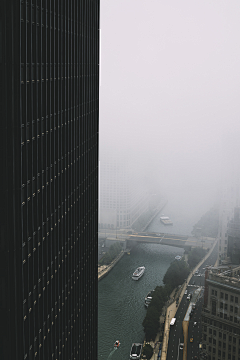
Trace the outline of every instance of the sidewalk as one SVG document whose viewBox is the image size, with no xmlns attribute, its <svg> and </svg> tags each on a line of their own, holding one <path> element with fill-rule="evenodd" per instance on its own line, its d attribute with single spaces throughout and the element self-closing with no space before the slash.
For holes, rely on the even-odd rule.
<svg viewBox="0 0 240 360">
<path fill-rule="evenodd" d="M 173 317 L 175 317 L 178 307 L 176 306 L 176 302 L 174 299 L 173 303 L 168 306 L 166 310 L 165 324 L 165 328 L 164 330 L 162 347 L 161 360 L 167 360 L 168 343 L 170 327 L 170 322 Z M 191 272 L 188 277 L 184 284 L 182 285 L 181 290 L 179 297 L 178 303 L 180 303 L 190 280 L 195 272 L 210 255 L 212 252 L 218 240 L 216 239 L 211 249 L 210 250 Z M 159 344 L 156 344 L 158 345 L 154 348 L 154 352 L 152 357 L 151 360 L 156 360 L 159 349 Z M 155 340 L 155 345 L 158 340 L 161 334 L 157 334 L 157 336 Z M 184 354 L 186 359 L 187 353 L 187 348 L 185 348 Z M 170 302 L 174 292 L 170 295 Z M 151 342 L 152 347 L 154 347 L 154 342 Z M 176 299 L 177 297 L 178 293 L 175 297 Z M 161 316 L 160 318 L 160 323 L 161 321 Z M 188 329 L 188 324 L 187 327 Z"/>
</svg>

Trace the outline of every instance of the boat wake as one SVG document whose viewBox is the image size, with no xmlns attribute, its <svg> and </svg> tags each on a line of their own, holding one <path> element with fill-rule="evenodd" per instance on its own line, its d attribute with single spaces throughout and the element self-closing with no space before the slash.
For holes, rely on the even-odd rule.
<svg viewBox="0 0 240 360">
<path fill-rule="evenodd" d="M 107 359 L 107 360 L 111 358 L 114 353 L 117 349 L 118 348 L 114 348 L 109 355 Z"/>
</svg>

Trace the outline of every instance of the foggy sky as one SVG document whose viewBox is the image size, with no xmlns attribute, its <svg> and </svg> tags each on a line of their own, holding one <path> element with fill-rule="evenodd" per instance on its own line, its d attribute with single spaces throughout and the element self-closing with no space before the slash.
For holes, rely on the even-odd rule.
<svg viewBox="0 0 240 360">
<path fill-rule="evenodd" d="M 155 0 L 101 0 L 101 66 L 100 107 L 100 159 L 103 148 L 121 152 L 122 147 L 139 156 L 144 174 L 151 177 L 163 189 L 170 193 L 186 191 L 201 194 L 201 200 L 212 201 L 219 184 L 222 168 L 222 152 L 234 141 L 239 154 L 240 114 L 240 0 L 171 1 Z"/>
</svg>

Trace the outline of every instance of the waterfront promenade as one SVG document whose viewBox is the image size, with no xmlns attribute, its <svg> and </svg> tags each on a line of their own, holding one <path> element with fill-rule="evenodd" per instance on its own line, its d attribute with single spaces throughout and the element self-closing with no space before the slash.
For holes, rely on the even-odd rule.
<svg viewBox="0 0 240 360">
<path fill-rule="evenodd" d="M 164 320 L 162 315 L 160 318 L 160 323 L 163 323 L 165 319 L 165 323 L 164 334 L 163 338 L 162 347 L 161 360 L 167 360 L 168 347 L 170 327 L 170 322 L 173 317 L 175 317 L 178 307 L 176 304 L 176 298 L 179 298 L 179 305 L 181 302 L 183 297 L 189 283 L 192 277 L 195 272 L 209 257 L 211 255 L 214 248 L 217 243 L 217 238 L 212 247 L 209 251 L 205 256 L 190 273 L 185 283 L 181 287 L 179 291 L 174 295 L 175 291 L 173 291 L 167 304 L 166 303 L 167 307 Z M 183 322 L 184 346 L 183 356 L 183 360 L 187 360 L 187 351 L 188 327 L 188 323 Z M 151 342 L 152 347 L 154 348 L 154 352 L 151 360 L 155 360 L 159 351 L 159 343 L 160 333 L 158 333 L 154 342 Z"/>
</svg>

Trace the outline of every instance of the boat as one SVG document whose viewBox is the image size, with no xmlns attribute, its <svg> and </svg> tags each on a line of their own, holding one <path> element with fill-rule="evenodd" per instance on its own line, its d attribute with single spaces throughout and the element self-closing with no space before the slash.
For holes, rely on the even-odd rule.
<svg viewBox="0 0 240 360">
<path fill-rule="evenodd" d="M 170 219 L 170 218 L 166 216 L 165 217 L 163 213 L 161 217 L 160 216 L 160 221 L 165 225 L 173 225 L 173 223 Z"/>
<path fill-rule="evenodd" d="M 144 306 L 145 305 L 147 307 L 148 307 L 152 299 L 153 292 L 156 290 L 153 290 L 149 292 L 145 298 Z"/>
<path fill-rule="evenodd" d="M 130 355 L 130 359 L 140 359 L 142 350 L 142 344 L 138 343 L 133 343 L 131 348 Z"/>
<path fill-rule="evenodd" d="M 134 272 L 132 276 L 133 281 L 134 280 L 137 280 L 142 277 L 143 273 L 144 275 L 145 268 L 143 265 L 142 267 L 138 267 Z"/>
<path fill-rule="evenodd" d="M 116 341 L 114 344 L 114 348 L 118 348 L 120 346 L 120 342 L 121 341 L 117 340 Z"/>
<path fill-rule="evenodd" d="M 178 255 L 175 257 L 175 260 L 179 260 L 177 261 L 181 260 L 182 257 Z"/>
</svg>

